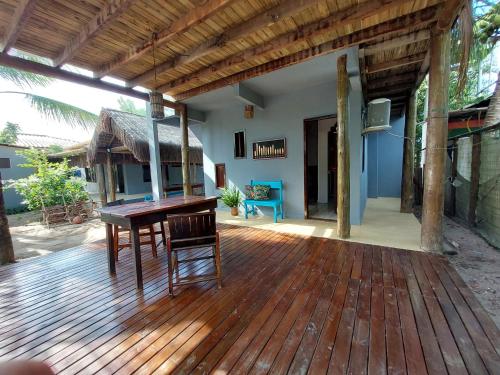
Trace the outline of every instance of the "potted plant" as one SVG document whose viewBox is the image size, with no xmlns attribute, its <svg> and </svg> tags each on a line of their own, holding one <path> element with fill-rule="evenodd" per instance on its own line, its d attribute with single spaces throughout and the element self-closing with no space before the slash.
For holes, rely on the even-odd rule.
<svg viewBox="0 0 500 375">
<path fill-rule="evenodd" d="M 238 207 L 240 204 L 242 199 L 241 198 L 241 194 L 239 190 L 235 187 L 230 188 L 226 187 L 223 191 L 221 197 L 222 202 L 227 206 L 231 208 L 231 215 L 234 216 L 238 216 Z"/>
</svg>

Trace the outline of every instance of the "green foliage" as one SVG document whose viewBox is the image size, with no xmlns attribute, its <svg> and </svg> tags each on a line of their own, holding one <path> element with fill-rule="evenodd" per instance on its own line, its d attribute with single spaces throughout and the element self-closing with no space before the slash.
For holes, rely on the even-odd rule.
<svg viewBox="0 0 500 375">
<path fill-rule="evenodd" d="M 43 151 L 35 149 L 24 150 L 18 153 L 26 158 L 26 163 L 20 166 L 27 168 L 32 168 L 36 171 L 26 178 L 11 181 L 9 188 L 14 188 L 24 199 L 29 210 L 41 209 L 43 203 L 45 207 L 88 200 L 88 194 L 85 190 L 85 181 L 81 178 L 74 177 L 75 168 L 69 166 L 67 159 L 59 163 L 48 162 L 47 153 Z"/>
<path fill-rule="evenodd" d="M 500 2 L 492 5 L 484 14 L 479 17 L 477 24 L 477 30 L 478 40 L 483 44 L 490 43 L 494 44 L 497 42 L 500 35 Z"/>
<path fill-rule="evenodd" d="M 20 126 L 17 124 L 9 122 L 6 122 L 4 129 L 0 132 L 0 143 L 7 144 L 15 144 L 17 140 L 19 132 L 20 132 Z"/>
<path fill-rule="evenodd" d="M 137 108 L 134 102 L 129 98 L 119 97 L 118 102 L 120 110 L 126 112 L 136 114 L 142 116 L 146 116 L 146 109 L 144 108 Z"/>
<path fill-rule="evenodd" d="M 239 190 L 235 187 L 234 186 L 231 188 L 227 188 L 229 187 L 224 188 L 223 193 L 222 191 L 221 199 L 224 204 L 229 207 L 238 207 L 240 204 L 242 200 L 241 194 Z"/>
<path fill-rule="evenodd" d="M 47 153 L 49 154 L 53 154 L 61 152 L 64 150 L 62 146 L 58 145 L 50 145 L 47 149 Z"/>
</svg>

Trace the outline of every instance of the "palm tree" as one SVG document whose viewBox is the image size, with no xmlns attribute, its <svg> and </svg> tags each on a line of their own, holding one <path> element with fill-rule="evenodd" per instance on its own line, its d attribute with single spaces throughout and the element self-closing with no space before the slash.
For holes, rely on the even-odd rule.
<svg viewBox="0 0 500 375">
<path fill-rule="evenodd" d="M 24 91 L 1 91 L 0 94 L 11 94 L 22 95 L 29 101 L 30 105 L 38 111 L 43 116 L 49 119 L 60 121 L 71 126 L 77 126 L 85 128 L 97 123 L 98 117 L 94 114 L 69 104 L 38 95 L 27 92 L 24 90 L 36 87 L 45 87 L 51 84 L 53 80 L 49 78 L 35 74 L 14 69 L 8 67 L 0 66 L 0 78 L 8 80 L 14 83 Z M 0 264 L 13 263 L 15 259 L 10 231 L 6 214 L 2 188 L 1 173 L 0 175 Z"/>
</svg>

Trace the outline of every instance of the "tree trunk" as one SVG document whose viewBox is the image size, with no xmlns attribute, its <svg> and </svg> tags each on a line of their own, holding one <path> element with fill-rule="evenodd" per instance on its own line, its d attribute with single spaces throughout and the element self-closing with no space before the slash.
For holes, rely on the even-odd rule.
<svg viewBox="0 0 500 375">
<path fill-rule="evenodd" d="M 429 86 L 429 112 L 425 156 L 423 207 L 422 212 L 421 245 L 422 250 L 438 252 L 442 251 L 443 235 L 443 222 L 444 200 L 446 151 L 448 131 L 448 95 L 450 60 L 450 35 L 448 31 L 441 33 L 434 32 L 431 38 L 430 55 Z"/>
<path fill-rule="evenodd" d="M 413 182 L 414 172 L 414 149 L 416 129 L 416 95 L 412 95 L 407 104 L 406 115 L 403 162 L 402 181 L 401 202 L 400 211 L 404 213 L 410 213 L 413 211 L 414 197 L 414 186 Z"/>
<path fill-rule="evenodd" d="M 112 155 L 109 151 L 106 155 L 107 171 L 108 182 L 109 198 L 109 202 L 112 202 L 116 200 L 116 185 L 115 176 L 113 168 Z"/>
<path fill-rule="evenodd" d="M 338 167 L 337 184 L 338 188 L 337 197 L 337 233 L 340 239 L 346 239 L 350 237 L 350 167 L 348 129 L 348 94 L 349 84 L 346 66 L 347 62 L 347 55 L 343 55 L 338 58 L 337 63 L 337 125 Z"/>
<path fill-rule="evenodd" d="M 0 264 L 14 263 L 15 259 L 12 241 L 8 221 L 5 210 L 5 206 L 3 194 L 3 189 L 1 173 L 0 174 Z"/>
<path fill-rule="evenodd" d="M 184 195 L 192 195 L 192 187 L 190 177 L 189 152 L 189 142 L 188 121 L 187 106 L 184 106 L 180 113 L 181 131 L 182 139 L 181 148 L 182 164 L 183 186 Z"/>
</svg>

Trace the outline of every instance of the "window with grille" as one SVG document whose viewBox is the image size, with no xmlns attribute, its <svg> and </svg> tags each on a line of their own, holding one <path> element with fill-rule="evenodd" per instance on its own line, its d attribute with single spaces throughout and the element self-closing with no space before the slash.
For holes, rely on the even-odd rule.
<svg viewBox="0 0 500 375">
<path fill-rule="evenodd" d="M 246 158 L 246 148 L 245 135 L 245 131 L 239 131 L 234 133 L 234 157 L 237 158 Z"/>
</svg>

